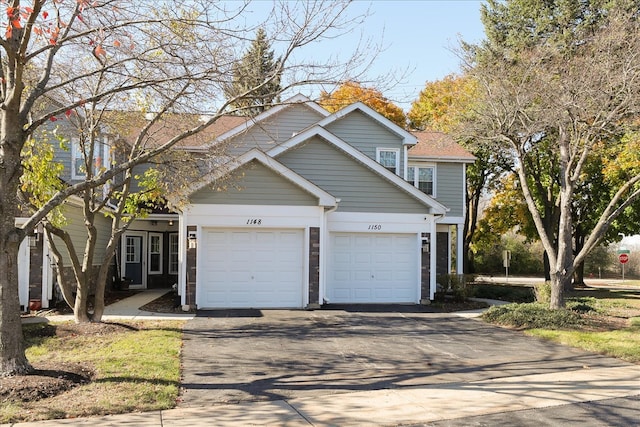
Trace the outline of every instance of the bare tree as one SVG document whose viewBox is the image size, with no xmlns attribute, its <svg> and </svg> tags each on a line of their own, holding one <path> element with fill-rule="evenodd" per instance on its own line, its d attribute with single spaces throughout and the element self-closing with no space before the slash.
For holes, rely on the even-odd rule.
<svg viewBox="0 0 640 427">
<path fill-rule="evenodd" d="M 297 86 L 355 78 L 372 54 L 358 50 L 346 61 L 316 58 L 312 62 L 295 53 L 327 37 L 337 37 L 349 31 L 362 22 L 362 16 L 350 17 L 347 13 L 348 2 L 321 1 L 301 2 L 278 2 L 262 23 L 248 24 L 243 14 L 247 5 L 231 3 L 232 10 L 224 10 L 227 6 L 205 1 L 178 2 L 172 1 L 87 0 L 33 1 L 26 5 L 19 0 L 13 0 L 2 5 L 5 33 L 0 39 L 0 247 L 0 344 L 0 375 L 24 373 L 32 369 L 24 355 L 18 299 L 17 261 L 18 247 L 22 239 L 68 197 L 82 194 L 105 183 L 164 152 L 180 141 L 204 130 L 230 109 L 233 102 L 270 83 L 268 79 L 224 102 L 223 90 L 244 45 L 247 33 L 254 33 L 257 27 L 266 27 L 282 60 L 275 75 L 281 76 L 281 90 L 290 92 Z M 150 144 L 147 126 L 140 129 L 124 160 L 110 168 L 99 171 L 89 179 L 65 187 L 53 195 L 20 227 L 14 225 L 18 205 L 17 192 L 23 171 L 21 153 L 26 141 L 44 124 L 69 117 L 80 107 L 93 104 L 104 110 L 118 108 L 143 109 L 154 114 L 149 123 L 154 123 L 170 112 L 208 112 L 208 119 L 158 144 Z"/>
<path fill-rule="evenodd" d="M 633 136 L 637 129 L 640 104 L 640 26 L 635 15 L 620 8 L 611 8 L 597 27 L 572 39 L 580 42 L 561 47 L 547 39 L 519 51 L 517 56 L 501 55 L 488 47 L 471 49 L 469 71 L 480 84 L 481 100 L 471 132 L 481 136 L 497 150 L 508 150 L 515 159 L 515 167 L 524 197 L 549 260 L 552 286 L 551 308 L 564 307 L 564 288 L 570 285 L 573 272 L 601 240 L 614 220 L 629 206 L 640 197 L 640 168 L 631 161 L 618 178 L 618 184 L 611 193 L 598 195 L 608 202 L 576 255 L 572 252 L 573 210 L 577 188 L 586 184 L 590 176 L 584 171 L 591 155 L 608 156 L 607 161 L 614 163 L 626 147 L 618 135 Z M 555 160 L 551 168 L 556 171 L 545 178 L 556 181 L 557 195 L 553 201 L 558 217 L 557 225 L 550 227 L 544 222 L 544 213 L 532 194 L 536 182 L 529 167 L 540 154 L 541 147 L 546 147 L 548 158 Z M 601 149 L 603 141 L 607 142 L 608 150 Z"/>
</svg>

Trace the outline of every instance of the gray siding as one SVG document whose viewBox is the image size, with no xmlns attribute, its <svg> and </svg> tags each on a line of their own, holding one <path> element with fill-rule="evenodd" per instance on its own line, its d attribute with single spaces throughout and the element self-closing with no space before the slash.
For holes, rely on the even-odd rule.
<svg viewBox="0 0 640 427">
<path fill-rule="evenodd" d="M 83 258 L 87 239 L 87 231 L 84 222 L 84 218 L 82 208 L 69 204 L 65 204 L 63 208 L 63 213 L 66 219 L 66 224 L 62 228 L 69 233 L 76 253 L 81 263 Z M 97 229 L 97 240 L 94 254 L 93 265 L 97 265 L 101 264 L 110 235 L 110 221 L 111 220 L 98 213 L 95 218 L 95 225 Z M 55 241 L 56 245 L 62 254 L 64 262 L 66 267 L 71 267 L 70 259 L 66 247 L 62 241 L 56 238 Z"/>
<path fill-rule="evenodd" d="M 464 212 L 464 173 L 463 175 L 464 164 L 458 163 L 438 163 L 436 167 L 436 200 L 443 204 L 450 209 L 448 216 L 462 216 Z"/>
<path fill-rule="evenodd" d="M 257 148 L 266 151 L 285 141 L 323 118 L 319 113 L 303 105 L 290 105 L 282 111 L 269 118 L 254 125 L 246 131 L 231 139 L 227 144 L 226 153 L 232 156 L 238 156 L 253 148 Z"/>
<path fill-rule="evenodd" d="M 190 198 L 191 203 L 198 204 L 231 204 L 254 205 L 282 205 L 305 206 L 317 206 L 319 202 L 317 198 L 258 162 L 254 161 L 233 173 L 223 182 L 216 183 L 214 187 L 208 186 L 194 193 Z"/>
<path fill-rule="evenodd" d="M 357 110 L 344 117 L 326 126 L 326 129 L 354 147 L 372 159 L 376 161 L 376 148 L 396 148 L 400 150 L 400 164 L 399 175 L 402 176 L 404 168 L 404 153 L 402 140 L 397 134 L 393 133 L 373 119 Z"/>
<path fill-rule="evenodd" d="M 346 154 L 328 143 L 318 136 L 299 146 L 280 155 L 277 160 L 334 196 L 341 199 L 338 210 L 353 212 L 410 213 L 427 213 L 431 209 Z"/>
</svg>

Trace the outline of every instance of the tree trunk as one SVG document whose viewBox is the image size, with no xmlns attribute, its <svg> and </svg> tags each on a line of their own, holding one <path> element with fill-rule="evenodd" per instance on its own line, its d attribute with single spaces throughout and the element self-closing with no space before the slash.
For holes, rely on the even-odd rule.
<svg viewBox="0 0 640 427">
<path fill-rule="evenodd" d="M 33 370 L 26 357 L 22 329 L 19 296 L 18 271 L 18 257 L 20 241 L 24 238 L 25 233 L 15 227 L 15 218 L 18 212 L 17 191 L 21 174 L 20 153 L 24 138 L 19 135 L 12 134 L 9 129 L 10 125 L 6 111 L 0 119 L 2 138 L 0 148 L 0 376 L 29 373 Z"/>
<path fill-rule="evenodd" d="M 0 376 L 30 373 L 33 369 L 26 358 L 25 353 L 21 320 L 18 286 L 18 261 L 19 238 L 15 230 L 13 217 L 8 218 L 2 217 L 2 237 L 0 243 L 0 292 Z M 11 221 L 11 228 L 14 228 L 14 232 L 8 231 L 7 226 Z"/>
<path fill-rule="evenodd" d="M 574 289 L 577 286 L 583 286 L 585 285 L 584 278 L 584 262 L 581 262 L 576 268 L 575 273 L 574 271 L 573 285 Z"/>
</svg>

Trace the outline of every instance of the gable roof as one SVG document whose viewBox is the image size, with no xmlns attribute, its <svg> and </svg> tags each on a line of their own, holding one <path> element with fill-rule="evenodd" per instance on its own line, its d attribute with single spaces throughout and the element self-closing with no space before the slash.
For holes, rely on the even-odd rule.
<svg viewBox="0 0 640 427">
<path fill-rule="evenodd" d="M 411 145 L 416 144 L 417 140 L 415 136 L 411 133 L 402 128 L 371 108 L 361 102 L 357 102 L 349 105 L 318 122 L 318 125 L 323 126 L 323 127 L 344 117 L 352 112 L 357 110 L 368 116 L 377 122 L 402 138 L 404 145 Z"/>
<path fill-rule="evenodd" d="M 247 130 L 254 125 L 263 121 L 279 113 L 294 104 L 303 105 L 325 117 L 330 115 L 330 113 L 302 94 L 298 94 L 294 96 L 252 118 L 250 118 L 236 127 L 229 130 L 223 134 L 218 136 L 216 140 L 211 141 L 210 145 L 220 142 L 233 137 Z"/>
<path fill-rule="evenodd" d="M 184 195 L 190 195 L 205 187 L 214 180 L 226 175 L 255 160 L 274 172 L 306 191 L 312 195 L 318 198 L 320 206 L 329 207 L 333 207 L 337 206 L 337 199 L 333 196 L 314 184 L 277 161 L 258 149 L 255 148 L 230 161 L 225 165 L 217 169 L 214 173 L 207 176 L 187 188 Z"/>
<path fill-rule="evenodd" d="M 143 143 L 148 147 L 157 147 L 186 131 L 200 125 L 210 117 L 201 115 L 181 113 L 166 113 L 150 127 Z M 222 115 L 213 123 L 198 133 L 190 136 L 178 142 L 174 147 L 180 149 L 198 149 L 225 133 L 247 122 L 248 117 L 229 115 Z M 140 130 L 149 122 L 144 112 L 109 111 L 107 119 L 109 124 L 108 129 L 111 133 L 120 135 L 129 145 L 133 144 L 139 135 Z"/>
<path fill-rule="evenodd" d="M 401 190 L 409 194 L 416 199 L 432 209 L 434 214 L 445 214 L 449 209 L 431 197 L 427 195 L 414 186 L 388 170 L 380 164 L 353 147 L 319 125 L 315 125 L 296 135 L 285 142 L 267 151 L 267 155 L 271 157 L 275 157 L 305 142 L 310 138 L 317 136 L 325 140 L 378 174 Z"/>
<path fill-rule="evenodd" d="M 418 159 L 470 163 L 474 162 L 477 159 L 463 147 L 459 144 L 455 142 L 453 138 L 445 133 L 433 131 L 423 131 L 419 132 L 412 132 L 419 142 L 408 150 L 409 159 Z"/>
</svg>

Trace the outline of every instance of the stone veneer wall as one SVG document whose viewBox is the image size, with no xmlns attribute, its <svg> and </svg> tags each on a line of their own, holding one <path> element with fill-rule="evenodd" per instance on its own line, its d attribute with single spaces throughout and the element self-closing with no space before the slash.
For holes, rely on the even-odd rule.
<svg viewBox="0 0 640 427">
<path fill-rule="evenodd" d="M 319 308 L 320 304 L 319 298 L 320 260 L 320 227 L 311 227 L 309 230 L 309 303 L 307 308 Z"/>
<path fill-rule="evenodd" d="M 429 248 L 427 245 L 426 249 L 421 250 L 421 294 L 420 303 L 425 305 L 430 303 L 430 255 Z"/>
<path fill-rule="evenodd" d="M 186 287 L 185 304 L 190 306 L 192 308 L 196 308 L 196 256 L 197 248 L 187 248 L 186 259 Z M 197 232 L 197 226 L 187 226 L 187 235 L 191 232 Z"/>
</svg>

